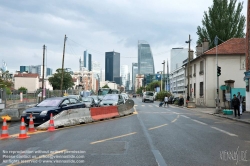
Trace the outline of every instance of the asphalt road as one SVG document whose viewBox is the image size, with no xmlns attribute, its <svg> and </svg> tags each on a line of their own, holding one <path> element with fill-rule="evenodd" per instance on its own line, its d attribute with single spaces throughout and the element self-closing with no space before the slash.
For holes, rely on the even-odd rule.
<svg viewBox="0 0 250 166">
<path fill-rule="evenodd" d="M 63 128 L 53 132 L 40 132 L 30 135 L 30 138 L 22 140 L 14 138 L 4 140 L 0 140 L 0 165 L 9 165 L 2 162 L 14 162 L 13 165 L 62 165 L 63 161 L 67 165 L 89 165 L 97 166 L 101 165 L 110 166 L 122 165 L 150 166 L 159 165 L 163 166 L 168 165 L 184 166 L 227 165 L 250 165 L 250 125 L 217 117 L 210 115 L 172 106 L 168 108 L 158 107 L 158 102 L 152 103 L 142 103 L 140 98 L 134 99 L 136 113 L 132 115 L 119 118 L 67 128 Z M 12 135 L 18 135 L 19 125 L 10 125 L 9 133 Z"/>
</svg>

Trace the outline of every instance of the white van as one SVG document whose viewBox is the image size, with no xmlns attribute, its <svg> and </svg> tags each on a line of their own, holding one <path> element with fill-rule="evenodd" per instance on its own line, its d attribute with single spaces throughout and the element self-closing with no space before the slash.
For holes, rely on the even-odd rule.
<svg viewBox="0 0 250 166">
<path fill-rule="evenodd" d="M 149 101 L 154 102 L 154 92 L 150 91 L 147 91 L 143 93 L 142 102 Z"/>
</svg>

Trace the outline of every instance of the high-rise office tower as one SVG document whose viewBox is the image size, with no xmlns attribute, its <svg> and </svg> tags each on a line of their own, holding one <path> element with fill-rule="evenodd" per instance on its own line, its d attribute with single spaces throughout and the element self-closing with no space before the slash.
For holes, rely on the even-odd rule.
<svg viewBox="0 0 250 166">
<path fill-rule="evenodd" d="M 83 63 L 85 64 L 83 65 L 87 70 L 92 71 L 92 55 L 87 52 L 89 51 L 85 50 L 84 53 L 83 61 L 85 61 Z"/>
<path fill-rule="evenodd" d="M 170 62 L 171 62 L 170 67 L 170 72 L 174 72 L 173 71 L 180 68 L 181 66 L 182 68 L 183 62 L 183 61 L 187 59 L 188 55 L 188 48 L 173 48 L 171 49 Z"/>
<path fill-rule="evenodd" d="M 115 51 L 111 52 L 106 52 L 105 55 L 105 81 L 115 81 L 114 78 L 115 77 L 120 77 L 120 53 L 114 52 Z"/>
<path fill-rule="evenodd" d="M 152 53 L 150 47 L 150 45 L 145 41 L 138 41 L 138 74 L 155 74 L 154 62 Z"/>
<path fill-rule="evenodd" d="M 122 65 L 121 68 L 121 73 L 122 81 L 122 85 L 126 86 L 126 84 L 128 76 L 128 65 Z"/>
<path fill-rule="evenodd" d="M 138 74 L 138 63 L 132 63 L 132 90 L 134 90 L 135 86 L 135 82 L 136 74 Z"/>
</svg>

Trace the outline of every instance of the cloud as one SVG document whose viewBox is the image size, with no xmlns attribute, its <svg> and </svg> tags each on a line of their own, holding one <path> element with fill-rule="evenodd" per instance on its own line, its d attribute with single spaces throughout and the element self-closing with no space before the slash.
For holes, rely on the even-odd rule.
<svg viewBox="0 0 250 166">
<path fill-rule="evenodd" d="M 204 12 L 212 5 L 212 1 L 202 0 L 177 0 L 173 1 L 159 0 L 118 0 L 93 0 L 89 1 L 85 0 L 74 0 L 68 1 L 54 0 L 48 1 L 38 0 L 12 1 L 0 0 L 0 21 L 1 25 L 0 30 L 1 36 L 0 41 L 1 45 L 0 50 L 0 60 L 4 60 L 11 71 L 19 70 L 19 66 L 24 65 L 36 65 L 42 63 L 42 47 L 45 43 L 47 47 L 47 65 L 55 70 L 61 68 L 64 36 L 66 34 L 68 38 L 66 44 L 65 67 L 78 70 L 79 66 L 78 62 L 79 58 L 83 56 L 83 51 L 88 50 L 93 56 L 93 60 L 99 61 L 104 69 L 104 62 L 105 52 L 112 51 L 116 51 L 121 53 L 121 65 L 126 64 L 131 67 L 132 62 L 137 62 L 137 48 L 138 40 L 145 40 L 150 44 L 154 57 L 156 71 L 161 70 L 162 66 L 160 65 L 164 59 L 169 58 L 171 48 L 176 47 L 189 47 L 185 43 L 190 33 L 192 40 L 191 47 L 195 48 L 197 38 L 196 34 L 197 26 L 201 24 Z M 245 0 L 244 6 L 248 5 Z M 245 6 L 243 11 L 246 12 Z"/>
</svg>

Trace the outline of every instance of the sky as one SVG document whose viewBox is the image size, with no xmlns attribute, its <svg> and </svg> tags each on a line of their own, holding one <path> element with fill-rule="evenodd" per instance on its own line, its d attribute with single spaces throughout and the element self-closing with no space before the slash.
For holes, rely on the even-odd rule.
<svg viewBox="0 0 250 166">
<path fill-rule="evenodd" d="M 163 66 L 161 63 L 170 59 L 170 54 L 171 48 L 181 47 L 188 48 L 188 44 L 185 43 L 191 34 L 191 49 L 195 49 L 197 38 L 197 26 L 202 26 L 201 22 L 205 11 L 214 4 L 212 0 L 126 0 L 24 0 L 0 0 L 0 60 L 6 62 L 9 72 L 19 71 L 21 66 L 38 65 L 42 65 L 43 61 L 43 44 L 47 48 L 45 53 L 46 57 L 45 63 L 55 72 L 56 69 L 62 67 L 62 61 L 64 36 L 67 35 L 64 68 L 70 68 L 74 71 L 79 71 L 79 58 L 83 56 L 83 51 L 88 50 L 92 55 L 92 60 L 100 62 L 102 68 L 105 69 L 105 52 L 113 51 L 121 53 L 121 65 L 128 65 L 131 72 L 131 64 L 138 61 L 138 40 L 146 40 L 150 45 L 154 60 L 155 71 L 162 71 Z M 239 0 L 238 2 L 244 2 L 243 15 L 247 16 L 247 0 Z"/>
</svg>

